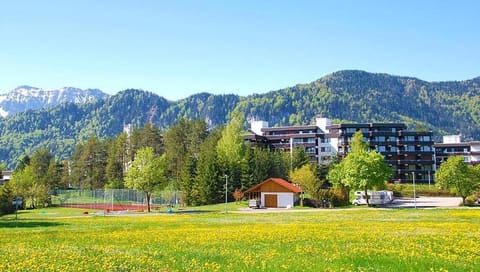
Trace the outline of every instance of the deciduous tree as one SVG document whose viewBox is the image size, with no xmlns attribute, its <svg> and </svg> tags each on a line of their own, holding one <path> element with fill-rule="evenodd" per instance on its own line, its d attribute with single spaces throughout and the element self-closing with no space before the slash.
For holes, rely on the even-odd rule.
<svg viewBox="0 0 480 272">
<path fill-rule="evenodd" d="M 436 178 L 436 183 L 444 188 L 456 190 L 461 197 L 464 205 L 467 197 L 472 194 L 479 189 L 480 185 L 480 166 L 473 167 L 466 164 L 464 160 L 463 156 L 453 156 L 448 158 L 447 162 L 443 162 L 438 170 L 435 174 Z"/>
<path fill-rule="evenodd" d="M 165 154 L 158 158 L 154 153 L 154 149 L 151 147 L 145 147 L 138 150 L 135 159 L 127 170 L 125 181 L 126 187 L 142 191 L 146 194 L 147 209 L 150 213 L 150 201 L 153 191 L 158 189 L 162 189 L 167 185 L 166 170 L 166 165 Z"/>
<path fill-rule="evenodd" d="M 324 181 L 319 178 L 316 173 L 315 165 L 311 164 L 306 164 L 301 167 L 290 172 L 289 174 L 290 180 L 294 183 L 299 184 L 303 191 L 311 196 L 312 199 L 319 201 L 321 196 L 321 191 Z"/>
<path fill-rule="evenodd" d="M 346 188 L 347 190 L 354 189 L 363 190 L 366 196 L 368 191 L 368 190 L 385 183 L 392 174 L 392 169 L 385 161 L 383 155 L 375 151 L 367 151 L 366 145 L 363 141 L 363 135 L 361 131 L 357 131 L 354 135 L 350 144 L 351 148 L 350 152 L 347 155 L 339 164 L 335 165 L 328 175 L 328 178 L 334 185 Z M 369 205 L 369 201 L 367 197 L 367 205 Z"/>
<path fill-rule="evenodd" d="M 12 178 L 9 182 L 11 183 L 11 187 L 15 196 L 21 196 L 24 200 L 24 205 L 28 203 L 30 207 L 34 208 L 40 205 L 44 205 L 48 203 L 48 187 L 44 184 L 37 178 L 37 174 L 35 170 L 31 165 L 26 165 L 23 170 L 18 170 L 14 171 Z"/>
<path fill-rule="evenodd" d="M 243 122 L 243 117 L 238 113 L 236 114 L 232 114 L 232 119 L 228 125 L 222 130 L 222 135 L 217 144 L 217 149 L 218 159 L 222 168 L 224 171 L 224 175 L 228 175 L 229 185 L 230 188 L 244 188 L 243 184 L 241 184 L 242 176 L 242 160 L 246 160 L 245 153 L 246 147 L 244 143 L 244 138 L 242 126 Z"/>
</svg>

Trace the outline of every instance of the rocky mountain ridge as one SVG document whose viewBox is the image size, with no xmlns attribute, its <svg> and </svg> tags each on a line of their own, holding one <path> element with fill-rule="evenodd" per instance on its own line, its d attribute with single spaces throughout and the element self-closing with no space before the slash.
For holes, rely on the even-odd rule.
<svg viewBox="0 0 480 272">
<path fill-rule="evenodd" d="M 64 87 L 59 89 L 49 90 L 28 86 L 20 86 L 8 93 L 0 95 L 0 116 L 5 117 L 9 115 L 15 114 L 29 110 L 34 110 L 54 107 L 63 103 L 71 102 L 76 103 L 86 103 L 91 101 L 108 97 L 108 95 L 100 90 L 96 89 L 87 89 L 83 90 L 78 88 L 70 87 Z"/>
</svg>

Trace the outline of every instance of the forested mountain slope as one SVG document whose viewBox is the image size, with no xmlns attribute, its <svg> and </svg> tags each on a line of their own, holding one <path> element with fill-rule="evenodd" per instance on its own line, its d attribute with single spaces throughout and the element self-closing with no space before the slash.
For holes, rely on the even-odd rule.
<svg viewBox="0 0 480 272">
<path fill-rule="evenodd" d="M 121 132 L 124 123 L 130 123 L 135 127 L 142 127 L 147 121 L 164 129 L 174 124 L 181 118 L 206 120 L 210 126 L 223 124 L 228 121 L 228 114 L 234 110 L 244 112 L 247 119 L 261 119 L 269 122 L 270 126 L 312 124 L 315 116 L 319 115 L 339 121 L 352 122 L 405 122 L 413 129 L 418 128 L 432 130 L 439 136 L 446 133 L 461 133 L 467 139 L 480 140 L 480 77 L 471 80 L 454 82 L 427 82 L 415 78 L 369 73 L 361 71 L 340 71 L 321 78 L 309 84 L 302 84 L 271 92 L 243 97 L 235 95 L 214 95 L 206 93 L 196 94 L 178 101 L 169 101 L 153 93 L 140 90 L 126 90 L 104 99 L 82 104 L 67 103 L 51 109 L 28 111 L 0 119 L 0 161 L 6 162 L 10 168 L 14 166 L 18 158 L 39 148 L 47 147 L 60 159 L 71 155 L 76 143 L 84 140 L 93 135 L 100 137 L 111 137 Z"/>
<path fill-rule="evenodd" d="M 260 95 L 254 95 L 243 100 L 238 104 L 239 109 L 252 118 L 267 120 L 276 125 L 289 125 L 312 124 L 314 115 L 318 115 L 348 122 L 406 122 L 413 129 L 419 126 L 435 131 L 437 135 L 447 133 L 460 133 L 468 139 L 480 139 L 480 77 L 472 80 L 456 82 L 438 82 L 430 83 L 414 78 L 393 76 L 385 74 L 376 74 L 359 71 L 340 71 L 324 77 L 309 84 L 300 84 L 289 88 Z"/>
</svg>

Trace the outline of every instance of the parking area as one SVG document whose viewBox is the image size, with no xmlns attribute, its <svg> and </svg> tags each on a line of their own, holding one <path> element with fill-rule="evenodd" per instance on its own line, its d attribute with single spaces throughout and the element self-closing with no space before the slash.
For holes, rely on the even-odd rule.
<svg viewBox="0 0 480 272">
<path fill-rule="evenodd" d="M 385 207 L 396 208 L 414 208 L 415 206 L 418 208 L 423 208 L 446 207 L 458 207 L 462 202 L 462 198 L 458 197 L 417 197 L 416 199 L 410 198 L 395 198 L 393 202 Z"/>
</svg>

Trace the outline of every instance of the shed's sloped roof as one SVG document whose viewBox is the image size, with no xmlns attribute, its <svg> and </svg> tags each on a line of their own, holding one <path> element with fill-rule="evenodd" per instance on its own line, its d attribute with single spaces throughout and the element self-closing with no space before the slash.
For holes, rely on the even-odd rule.
<svg viewBox="0 0 480 272">
<path fill-rule="evenodd" d="M 247 192 L 252 192 L 259 191 L 257 190 L 263 186 L 261 185 L 263 185 L 268 182 L 273 182 L 287 189 L 292 192 L 296 193 L 300 193 L 303 191 L 302 190 L 291 183 L 283 179 L 279 178 L 269 178 L 261 183 L 252 187 L 245 192 L 249 193 Z"/>
</svg>

